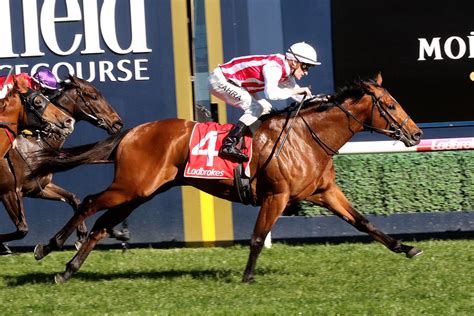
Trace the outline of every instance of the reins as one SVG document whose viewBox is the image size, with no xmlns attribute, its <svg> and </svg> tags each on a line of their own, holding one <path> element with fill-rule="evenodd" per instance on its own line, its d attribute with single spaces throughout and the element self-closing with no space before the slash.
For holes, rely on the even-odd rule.
<svg viewBox="0 0 474 316">
<path fill-rule="evenodd" d="M 296 112 L 289 124 L 288 128 L 283 140 L 282 141 L 275 155 L 275 158 L 279 158 L 278 157 L 287 139 L 289 134 L 292 129 L 293 123 L 296 117 L 298 116 L 302 106 L 303 105 L 307 95 L 306 96 L 306 92 L 303 96 L 303 97 L 296 110 Z"/>
</svg>

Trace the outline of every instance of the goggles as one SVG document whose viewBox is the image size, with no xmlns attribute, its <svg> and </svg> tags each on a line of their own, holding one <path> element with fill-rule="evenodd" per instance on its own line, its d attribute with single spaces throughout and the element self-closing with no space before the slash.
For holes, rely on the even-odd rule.
<svg viewBox="0 0 474 316">
<path fill-rule="evenodd" d="M 305 63 L 301 63 L 300 61 L 300 67 L 302 71 L 307 71 L 312 67 L 315 65 Z"/>
</svg>

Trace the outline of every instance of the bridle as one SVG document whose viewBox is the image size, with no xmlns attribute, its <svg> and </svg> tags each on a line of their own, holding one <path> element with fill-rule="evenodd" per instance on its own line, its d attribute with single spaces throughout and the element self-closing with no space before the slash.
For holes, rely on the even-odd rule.
<svg viewBox="0 0 474 316">
<path fill-rule="evenodd" d="M 44 125 L 51 124 L 42 117 L 44 113 L 49 104 L 49 99 L 41 93 L 32 89 L 28 89 L 27 93 L 21 93 L 19 94 L 27 116 L 27 126 L 29 126 L 41 129 Z M 34 103 L 39 99 L 37 98 L 41 98 L 39 103 Z"/>
<path fill-rule="evenodd" d="M 378 98 L 374 93 L 369 93 L 372 100 L 372 105 L 370 123 L 368 124 L 359 119 L 351 112 L 338 103 L 334 103 L 335 106 L 345 113 L 348 118 L 354 120 L 359 124 L 363 126 L 365 131 L 371 131 L 388 134 L 394 139 L 400 141 L 408 139 L 404 131 L 404 127 L 410 119 L 408 115 L 400 124 L 388 110 L 395 107 L 396 101 L 392 98 L 394 102 L 388 105 L 386 105 L 381 101 L 387 92 L 385 88 L 384 91 Z M 325 150 L 327 154 L 332 155 L 338 154 L 338 151 L 333 149 L 322 140 L 304 118 L 301 114 L 297 115 L 302 119 L 309 131 L 313 139 Z M 380 114 L 389 126 L 389 129 L 375 127 L 373 124 L 374 114 L 376 107 Z"/>
<path fill-rule="evenodd" d="M 107 125 L 104 119 L 99 117 L 95 112 L 92 107 L 90 102 L 86 98 L 86 96 L 90 98 L 95 99 L 96 97 L 83 91 L 78 88 L 80 87 L 75 87 L 75 92 L 77 96 L 76 100 L 75 100 L 61 89 L 52 94 L 49 98 L 54 104 L 60 108 L 65 111 L 73 117 L 74 117 L 74 111 L 72 111 L 58 102 L 56 99 L 62 96 L 66 97 L 81 114 L 86 117 L 90 119 L 99 127 L 105 128 Z M 80 99 L 84 105 L 89 111 L 90 113 L 86 112 L 82 107 L 77 107 L 77 100 Z"/>
<path fill-rule="evenodd" d="M 394 98 L 392 104 L 386 105 L 381 101 L 387 92 L 385 88 L 384 91 L 379 97 L 372 93 L 369 94 L 372 100 L 372 108 L 371 113 L 370 124 L 367 124 L 360 120 L 348 110 L 344 108 L 341 104 L 336 104 L 337 107 L 347 115 L 363 126 L 365 131 L 374 131 L 380 133 L 384 133 L 390 135 L 394 139 L 398 140 L 407 139 L 406 135 L 405 137 L 404 127 L 410 119 L 408 115 L 400 124 L 390 112 L 390 108 L 391 109 L 395 108 L 396 102 Z M 379 112 L 382 117 L 387 123 L 389 127 L 388 129 L 375 127 L 373 124 L 375 107 Z"/>
</svg>

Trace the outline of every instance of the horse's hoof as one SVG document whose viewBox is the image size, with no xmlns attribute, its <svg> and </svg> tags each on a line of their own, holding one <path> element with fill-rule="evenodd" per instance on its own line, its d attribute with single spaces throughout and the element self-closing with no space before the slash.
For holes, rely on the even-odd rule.
<svg viewBox="0 0 474 316">
<path fill-rule="evenodd" d="M 7 245 L 0 243 L 0 256 L 7 256 L 12 254 L 13 253 L 9 247 Z"/>
<path fill-rule="evenodd" d="M 45 251 L 45 246 L 42 244 L 37 244 L 34 249 L 34 257 L 36 260 L 40 260 L 44 258 L 47 254 Z"/>
<path fill-rule="evenodd" d="M 65 277 L 64 277 L 60 274 L 56 274 L 54 278 L 55 285 L 56 284 L 62 284 L 66 282 L 67 281 Z"/>
<path fill-rule="evenodd" d="M 409 258 L 413 258 L 422 254 L 423 252 L 422 250 L 415 247 L 413 247 L 406 253 L 406 257 Z"/>
<path fill-rule="evenodd" d="M 74 244 L 77 251 L 82 247 L 83 243 L 82 241 L 78 240 L 74 242 Z"/>
<path fill-rule="evenodd" d="M 242 280 L 242 282 L 247 284 L 251 284 L 255 283 L 255 278 L 253 277 L 244 277 Z"/>
<path fill-rule="evenodd" d="M 128 229 L 123 229 L 121 230 L 113 230 L 112 235 L 112 237 L 122 242 L 128 242 L 130 239 L 130 233 Z"/>
</svg>

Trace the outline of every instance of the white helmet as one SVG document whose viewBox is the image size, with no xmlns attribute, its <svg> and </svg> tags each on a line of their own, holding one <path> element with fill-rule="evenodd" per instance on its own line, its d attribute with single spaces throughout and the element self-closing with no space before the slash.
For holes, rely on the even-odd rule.
<svg viewBox="0 0 474 316">
<path fill-rule="evenodd" d="M 289 59 L 296 60 L 299 62 L 312 65 L 320 65 L 321 63 L 317 61 L 317 54 L 314 48 L 310 45 L 304 42 L 299 42 L 290 46 L 285 56 Z"/>
</svg>

